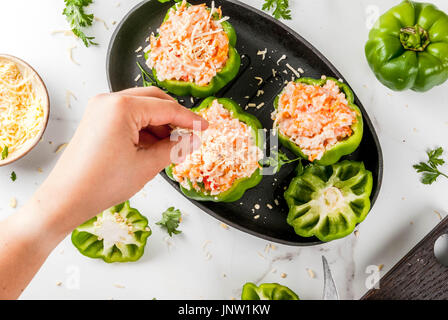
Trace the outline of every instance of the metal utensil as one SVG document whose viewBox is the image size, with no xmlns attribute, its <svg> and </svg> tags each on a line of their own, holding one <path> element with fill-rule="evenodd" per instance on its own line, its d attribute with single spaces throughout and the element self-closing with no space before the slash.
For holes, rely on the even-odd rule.
<svg viewBox="0 0 448 320">
<path fill-rule="evenodd" d="M 339 300 L 339 297 L 337 289 L 334 281 L 327 261 L 325 257 L 323 255 L 322 257 L 324 276 L 324 285 L 323 296 L 323 300 Z"/>
</svg>

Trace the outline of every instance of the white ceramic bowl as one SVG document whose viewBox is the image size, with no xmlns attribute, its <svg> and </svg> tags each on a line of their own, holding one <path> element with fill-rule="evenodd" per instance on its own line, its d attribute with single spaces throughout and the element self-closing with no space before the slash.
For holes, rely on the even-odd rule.
<svg viewBox="0 0 448 320">
<path fill-rule="evenodd" d="M 5 60 L 13 62 L 17 65 L 24 78 L 31 76 L 32 84 L 37 96 L 41 98 L 44 114 L 44 118 L 42 127 L 38 134 L 34 137 L 26 142 L 20 149 L 14 152 L 9 154 L 7 158 L 3 160 L 0 160 L 0 167 L 11 163 L 23 157 L 35 147 L 41 139 L 44 132 L 47 126 L 50 110 L 50 104 L 48 92 L 46 87 L 43 81 L 39 75 L 29 64 L 22 60 L 16 57 L 9 55 L 4 54 L 0 54 L 0 61 Z"/>
</svg>

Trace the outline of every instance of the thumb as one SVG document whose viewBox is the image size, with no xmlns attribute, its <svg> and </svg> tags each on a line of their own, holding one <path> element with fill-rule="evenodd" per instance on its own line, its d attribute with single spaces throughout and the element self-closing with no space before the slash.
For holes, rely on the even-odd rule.
<svg viewBox="0 0 448 320">
<path fill-rule="evenodd" d="M 199 137 L 193 134 L 185 134 L 187 135 L 172 136 L 156 142 L 149 148 L 140 150 L 140 158 L 151 171 L 155 171 L 158 173 L 172 163 L 180 163 L 184 161 L 186 157 L 201 146 L 201 143 Z"/>
</svg>

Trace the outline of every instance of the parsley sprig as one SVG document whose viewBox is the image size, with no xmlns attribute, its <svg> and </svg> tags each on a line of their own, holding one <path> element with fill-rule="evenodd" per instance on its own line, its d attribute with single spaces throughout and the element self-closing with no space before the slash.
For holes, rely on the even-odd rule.
<svg viewBox="0 0 448 320">
<path fill-rule="evenodd" d="M 64 0 L 65 4 L 65 7 L 63 11 L 63 15 L 65 15 L 67 20 L 69 23 L 73 33 L 80 39 L 81 39 L 86 47 L 88 47 L 91 45 L 98 45 L 93 41 L 95 37 L 90 37 L 84 34 L 83 28 L 91 26 L 94 18 L 94 14 L 85 14 L 84 8 L 91 4 L 94 0 Z"/>
<path fill-rule="evenodd" d="M 274 167 L 274 169 L 273 173 L 275 174 L 279 172 L 283 166 L 292 163 L 299 161 L 301 165 L 301 159 L 300 157 L 295 159 L 289 159 L 289 158 L 284 152 L 280 151 L 271 151 L 271 156 L 263 161 L 263 165 L 266 166 L 270 167 Z"/>
<path fill-rule="evenodd" d="M 141 76 L 143 83 L 143 87 L 157 86 L 157 84 L 156 82 L 147 71 L 143 68 L 139 62 L 136 62 L 138 67 L 139 68 L 141 72 Z"/>
<path fill-rule="evenodd" d="M 12 170 L 10 178 L 13 182 L 16 181 L 17 177 L 16 173 L 13 171 Z"/>
<path fill-rule="evenodd" d="M 262 5 L 262 10 L 269 12 L 271 12 L 273 16 L 277 19 L 280 19 L 291 20 L 291 11 L 289 5 L 289 0 L 265 0 L 263 6 Z"/>
<path fill-rule="evenodd" d="M 442 147 L 437 148 L 432 150 L 427 151 L 428 158 L 428 162 L 421 162 L 413 166 L 418 173 L 422 173 L 421 182 L 424 184 L 430 185 L 433 183 L 441 176 L 448 178 L 448 175 L 439 171 L 438 167 L 444 165 L 445 161 L 441 157 L 444 151 Z"/>
<path fill-rule="evenodd" d="M 166 211 L 162 213 L 162 219 L 158 222 L 155 224 L 159 225 L 167 231 L 171 238 L 172 234 L 179 234 L 183 231 L 177 230 L 179 226 L 181 219 L 181 211 L 178 209 L 173 208 L 175 207 L 171 207 L 166 210 Z"/>
<path fill-rule="evenodd" d="M 8 157 L 9 153 L 8 146 L 4 146 L 4 147 L 1 153 L 1 160 L 5 160 Z"/>
</svg>

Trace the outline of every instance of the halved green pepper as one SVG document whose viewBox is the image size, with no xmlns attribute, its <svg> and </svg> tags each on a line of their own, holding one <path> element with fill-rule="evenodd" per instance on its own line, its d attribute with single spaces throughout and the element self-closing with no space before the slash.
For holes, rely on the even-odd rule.
<svg viewBox="0 0 448 320">
<path fill-rule="evenodd" d="M 369 64 L 379 81 L 392 90 L 399 91 L 410 89 L 420 92 L 428 91 L 432 88 L 445 82 L 448 78 L 448 15 L 432 4 L 405 0 L 382 15 L 371 30 L 365 48 L 365 53 Z"/>
<path fill-rule="evenodd" d="M 223 21 L 221 25 L 229 40 L 229 53 L 227 62 L 220 72 L 218 72 L 208 85 L 203 86 L 190 82 L 175 80 L 166 80 L 162 81 L 158 79 L 156 70 L 154 67 L 152 70 L 153 75 L 159 86 L 163 87 L 169 92 L 179 96 L 189 96 L 189 95 L 200 98 L 205 98 L 214 94 L 220 90 L 236 77 L 239 71 L 241 64 L 241 60 L 240 56 L 235 48 L 237 39 L 237 37 L 234 27 L 227 21 Z M 177 10 L 179 3 L 170 8 L 163 22 L 165 22 L 169 17 L 169 12 L 172 10 Z M 212 19 L 219 20 L 219 17 L 215 14 Z M 146 61 L 148 58 L 148 51 L 145 55 Z"/>
<path fill-rule="evenodd" d="M 71 239 L 75 247 L 84 255 L 91 258 L 97 258 L 102 259 L 108 263 L 137 261 L 143 254 L 147 239 L 151 234 L 151 230 L 148 226 L 148 220 L 136 209 L 130 207 L 129 201 L 128 201 L 104 211 L 81 225 L 72 232 Z"/>
<path fill-rule="evenodd" d="M 292 180 L 284 195 L 289 208 L 287 223 L 292 226 L 297 234 L 303 237 L 315 236 L 322 241 L 326 242 L 347 236 L 353 231 L 356 225 L 364 220 L 370 209 L 370 198 L 373 182 L 372 173 L 365 169 L 363 162 L 345 161 L 328 166 L 309 165 L 305 170 Z"/>
<path fill-rule="evenodd" d="M 358 106 L 354 104 L 354 96 L 353 92 L 349 87 L 349 86 L 331 77 L 327 77 L 323 79 L 301 78 L 294 81 L 297 83 L 303 83 L 309 85 L 324 86 L 328 80 L 333 80 L 345 95 L 348 102 L 348 106 L 356 113 L 356 123 L 353 124 L 351 128 L 353 132 L 351 136 L 341 141 L 325 152 L 321 159 L 312 162 L 321 165 L 330 165 L 339 161 L 341 157 L 352 153 L 357 149 L 361 142 L 363 135 L 363 120 L 361 112 Z M 308 157 L 302 152 L 301 148 L 288 137 L 279 131 L 279 139 L 280 143 L 290 150 L 296 155 L 308 160 Z M 278 96 L 277 96 L 274 102 L 274 106 L 277 111 L 280 98 L 283 92 Z"/>
<path fill-rule="evenodd" d="M 261 169 L 257 169 L 250 178 L 243 178 L 236 180 L 231 188 L 224 192 L 217 195 L 212 195 L 204 189 L 203 191 L 198 191 L 191 186 L 189 190 L 180 185 L 182 193 L 189 198 L 199 201 L 228 202 L 234 202 L 240 199 L 248 189 L 253 188 L 261 182 L 262 178 L 262 174 Z M 251 128 L 253 138 L 256 145 L 263 151 L 264 140 L 261 122 L 254 116 L 248 113 L 244 112 L 238 104 L 232 100 L 227 98 L 221 98 L 209 97 L 202 102 L 198 107 L 190 109 L 194 112 L 198 112 L 203 109 L 209 108 L 216 99 L 226 109 L 232 112 L 232 116 L 245 124 Z M 173 180 L 177 181 L 174 177 L 172 171 L 174 165 L 173 164 L 165 169 L 166 174 Z"/>
<path fill-rule="evenodd" d="M 243 288 L 241 298 L 241 300 L 300 300 L 297 294 L 287 287 L 276 283 L 264 283 L 257 287 L 254 283 L 246 283 Z"/>
</svg>

